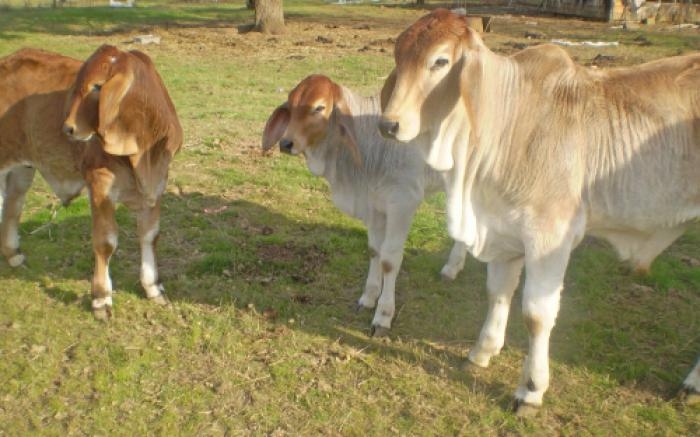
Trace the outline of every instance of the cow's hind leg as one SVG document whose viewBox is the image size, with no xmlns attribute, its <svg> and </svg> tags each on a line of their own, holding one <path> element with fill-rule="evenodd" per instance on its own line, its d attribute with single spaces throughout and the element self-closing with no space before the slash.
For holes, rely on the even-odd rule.
<svg viewBox="0 0 700 437">
<path fill-rule="evenodd" d="M 145 208 L 138 213 L 137 223 L 141 249 L 141 262 L 140 279 L 147 297 L 156 303 L 164 305 L 167 301 L 162 293 L 163 289 L 162 285 L 158 282 L 158 274 L 155 253 L 155 248 L 159 233 L 160 200 L 154 206 Z"/>
<path fill-rule="evenodd" d="M 368 239 L 368 247 L 370 258 L 368 275 L 366 281 L 364 291 L 357 304 L 357 308 L 374 308 L 381 293 L 382 285 L 382 273 L 380 259 L 380 250 L 385 237 L 386 217 L 381 213 L 375 212 L 370 215 L 367 225 Z"/>
<path fill-rule="evenodd" d="M 683 383 L 683 387 L 680 394 L 687 404 L 700 404 L 700 358 L 693 369 L 686 378 Z"/>
<path fill-rule="evenodd" d="M 487 287 L 489 295 L 489 305 L 487 317 L 482 328 L 479 338 L 476 344 L 470 351 L 468 358 L 470 362 L 480 367 L 486 367 L 492 357 L 498 354 L 504 345 L 506 328 L 511 301 L 518 284 L 524 261 L 522 256 L 509 261 L 494 261 L 487 264 Z"/>
<path fill-rule="evenodd" d="M 34 167 L 22 166 L 18 166 L 11 169 L 4 177 L 4 188 L 2 210 L 2 222 L 0 225 L 0 245 L 2 253 L 5 258 L 12 267 L 17 267 L 23 263 L 25 259 L 24 255 L 19 251 L 19 234 L 18 232 L 19 222 L 27 191 L 32 183 L 34 177 L 35 171 Z"/>
<path fill-rule="evenodd" d="M 407 211 L 402 207 L 390 208 L 387 215 L 386 236 L 380 250 L 380 260 L 383 283 L 372 325 L 372 336 L 383 336 L 388 334 L 395 311 L 395 291 L 396 281 L 403 259 L 404 245 L 409 232 L 413 217 L 414 211 Z"/>
<path fill-rule="evenodd" d="M 454 280 L 459 273 L 463 268 L 465 263 L 467 252 L 467 247 L 463 242 L 455 241 L 447 261 L 441 271 L 441 276 L 446 280 Z"/>
</svg>

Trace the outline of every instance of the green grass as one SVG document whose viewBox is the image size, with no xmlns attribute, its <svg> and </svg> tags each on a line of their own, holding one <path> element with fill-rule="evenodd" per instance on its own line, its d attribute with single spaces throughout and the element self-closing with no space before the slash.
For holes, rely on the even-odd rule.
<svg viewBox="0 0 700 437">
<path fill-rule="evenodd" d="M 650 277 L 631 276 L 608 245 L 588 239 L 575 251 L 567 277 L 559 319 L 551 340 L 552 384 L 543 410 L 535 420 L 518 420 L 507 411 L 528 343 L 515 297 L 505 351 L 486 369 L 462 368 L 466 354 L 477 337 L 487 304 L 484 266 L 470 259 L 456 282 L 444 283 L 437 277 L 452 244 L 444 231 L 444 195 L 431 197 L 417 213 L 397 287 L 397 314 L 390 341 L 368 338 L 371 312 L 353 312 L 368 268 L 364 227 L 333 208 L 325 182 L 310 175 L 300 158 L 260 155 L 260 137 L 266 118 L 300 79 L 314 71 L 367 94 L 377 92 L 393 63 L 390 41 L 423 11 L 372 5 L 341 6 L 301 0 L 286 2 L 288 35 L 239 34 L 236 27 L 252 22 L 253 15 L 240 2 L 204 3 L 143 2 L 132 10 L 85 7 L 0 9 L 0 57 L 26 46 L 37 46 L 84 58 L 103 42 L 143 50 L 153 58 L 174 100 L 186 134 L 185 146 L 172 165 L 169 187 L 164 199 L 158 262 L 171 307 L 154 307 L 144 298 L 138 279 L 138 247 L 133 216 L 124 208 L 118 210 L 120 246 L 111 263 L 115 288 L 115 318 L 107 325 L 92 321 L 88 294 L 92 267 L 89 208 L 84 197 L 64 209 L 39 179 L 29 195 L 20 230 L 28 264 L 16 270 L 0 263 L 0 435 L 114 434 L 123 435 L 543 435 L 697 435 L 700 431 L 700 410 L 668 401 L 700 351 L 697 310 L 700 306 L 700 270 L 687 264 L 686 258 L 700 259 L 700 225 L 696 225 L 654 263 Z M 523 36 L 529 20 L 550 37 L 620 40 L 623 45 L 603 51 L 625 64 L 700 48 L 698 35 L 658 29 L 646 32 L 652 46 L 633 44 L 638 32 L 624 33 L 599 23 L 531 17 L 498 16 L 486 43 L 502 53 L 512 52 L 512 42 L 532 43 Z M 125 42 L 141 32 L 161 35 L 161 45 L 139 47 Z M 589 62 L 599 51 L 571 49 L 581 62 Z M 316 41 L 319 35 L 334 40 L 330 45 Z"/>
</svg>

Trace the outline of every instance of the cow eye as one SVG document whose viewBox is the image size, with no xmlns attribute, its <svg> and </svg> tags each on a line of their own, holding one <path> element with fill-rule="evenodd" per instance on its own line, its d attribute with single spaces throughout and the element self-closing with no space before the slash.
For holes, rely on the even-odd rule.
<svg viewBox="0 0 700 437">
<path fill-rule="evenodd" d="M 320 113 L 324 111 L 325 110 L 325 106 L 323 105 L 319 105 L 315 107 L 312 112 L 315 113 Z"/>
<path fill-rule="evenodd" d="M 92 91 L 95 92 L 99 92 L 101 90 L 102 86 L 103 85 L 98 84 L 94 84 L 92 88 Z"/>
<path fill-rule="evenodd" d="M 431 70 L 437 70 L 449 64 L 449 60 L 441 57 L 441 58 L 436 59 L 432 67 L 431 66 Z"/>
</svg>

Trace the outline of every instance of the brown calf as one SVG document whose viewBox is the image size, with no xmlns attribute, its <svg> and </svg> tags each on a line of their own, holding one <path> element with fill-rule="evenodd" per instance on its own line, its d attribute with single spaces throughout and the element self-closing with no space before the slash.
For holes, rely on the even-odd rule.
<svg viewBox="0 0 700 437">
<path fill-rule="evenodd" d="M 66 92 L 74 80 L 81 63 L 77 60 L 38 50 L 26 49 L 0 59 L 0 204 L 2 211 L 2 220 L 0 224 L 0 250 L 11 266 L 16 267 L 22 264 L 25 258 L 19 249 L 18 224 L 26 193 L 37 169 L 66 206 L 85 186 L 80 170 L 81 157 L 86 146 L 66 139 L 61 132 Z M 95 147 L 96 143 L 92 142 L 86 147 Z"/>
<path fill-rule="evenodd" d="M 117 246 L 117 226 L 114 216 L 116 203 L 121 202 L 137 214 L 137 224 L 142 256 L 140 280 L 148 297 L 158 303 L 165 304 L 158 278 L 154 249 L 159 231 L 160 199 L 167 181 L 169 163 L 181 146 L 183 134 L 174 106 L 159 75 L 149 57 L 138 51 L 124 52 L 112 46 L 104 45 L 91 55 L 79 70 L 68 101 L 69 112 L 62 128 L 66 135 L 76 140 L 88 142 L 99 137 L 101 148 L 89 147 L 82 161 L 82 170 L 88 186 L 93 220 L 93 247 L 96 261 L 92 285 L 92 306 L 96 319 L 107 319 L 111 314 L 111 301 L 112 286 L 109 274 L 109 260 Z"/>
</svg>

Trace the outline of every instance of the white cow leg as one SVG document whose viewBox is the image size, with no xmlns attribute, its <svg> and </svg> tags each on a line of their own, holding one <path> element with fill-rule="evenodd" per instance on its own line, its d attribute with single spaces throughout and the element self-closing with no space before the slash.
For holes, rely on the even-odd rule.
<svg viewBox="0 0 700 437">
<path fill-rule="evenodd" d="M 686 378 L 683 383 L 683 387 L 681 390 L 681 397 L 684 398 L 685 402 L 689 404 L 696 404 L 700 403 L 700 358 L 693 369 Z"/>
<path fill-rule="evenodd" d="M 380 261 L 383 277 L 383 284 L 372 324 L 372 334 L 376 337 L 388 335 L 395 312 L 395 292 L 396 280 L 402 264 L 404 247 L 413 218 L 413 211 L 408 212 L 403 208 L 394 208 L 388 214 L 387 219 L 386 236 L 380 252 Z"/>
<path fill-rule="evenodd" d="M 141 259 L 140 280 L 147 297 L 154 302 L 163 305 L 168 303 L 163 294 L 163 287 L 158 281 L 158 274 L 155 253 L 155 247 L 159 232 L 159 222 L 160 208 L 158 202 L 154 207 L 145 209 L 138 214 L 138 228 L 141 250 Z"/>
<path fill-rule="evenodd" d="M 546 255 L 536 256 L 526 262 L 526 277 L 523 295 L 523 318 L 529 334 L 529 351 L 524 363 L 522 376 L 515 394 L 514 410 L 521 416 L 533 414 L 542 403 L 543 396 L 549 385 L 549 339 L 559 310 L 561 290 L 570 252 L 571 245 L 564 242 L 560 247 Z"/>
<path fill-rule="evenodd" d="M 469 361 L 480 367 L 487 367 L 491 358 L 499 353 L 504 344 L 510 305 L 514 292 L 517 287 L 525 258 L 520 257 L 509 261 L 495 261 L 487 264 L 487 287 L 489 295 L 489 305 L 487 317 L 482 328 L 479 338 L 476 344 L 471 350 L 468 357 Z"/>
<path fill-rule="evenodd" d="M 361 308 L 374 308 L 381 293 L 382 283 L 382 273 L 380 259 L 380 250 L 384 240 L 386 220 L 383 215 L 377 214 L 370 218 L 368 225 L 368 243 L 370 259 L 368 275 L 366 281 L 364 291 L 357 304 L 358 310 Z"/>
<path fill-rule="evenodd" d="M 13 267 L 17 267 L 24 263 L 25 257 L 21 252 L 19 248 L 19 222 L 27 191 L 31 185 L 35 174 L 35 169 L 31 167 L 21 166 L 16 166 L 8 172 L 0 174 L 0 178 L 2 178 L 2 208 L 0 228 L 0 249 L 7 262 Z"/>
<path fill-rule="evenodd" d="M 454 280 L 458 274 L 462 271 L 465 263 L 467 252 L 467 247 L 463 242 L 455 241 L 451 251 L 447 262 L 441 270 L 441 276 L 446 280 Z"/>
</svg>

